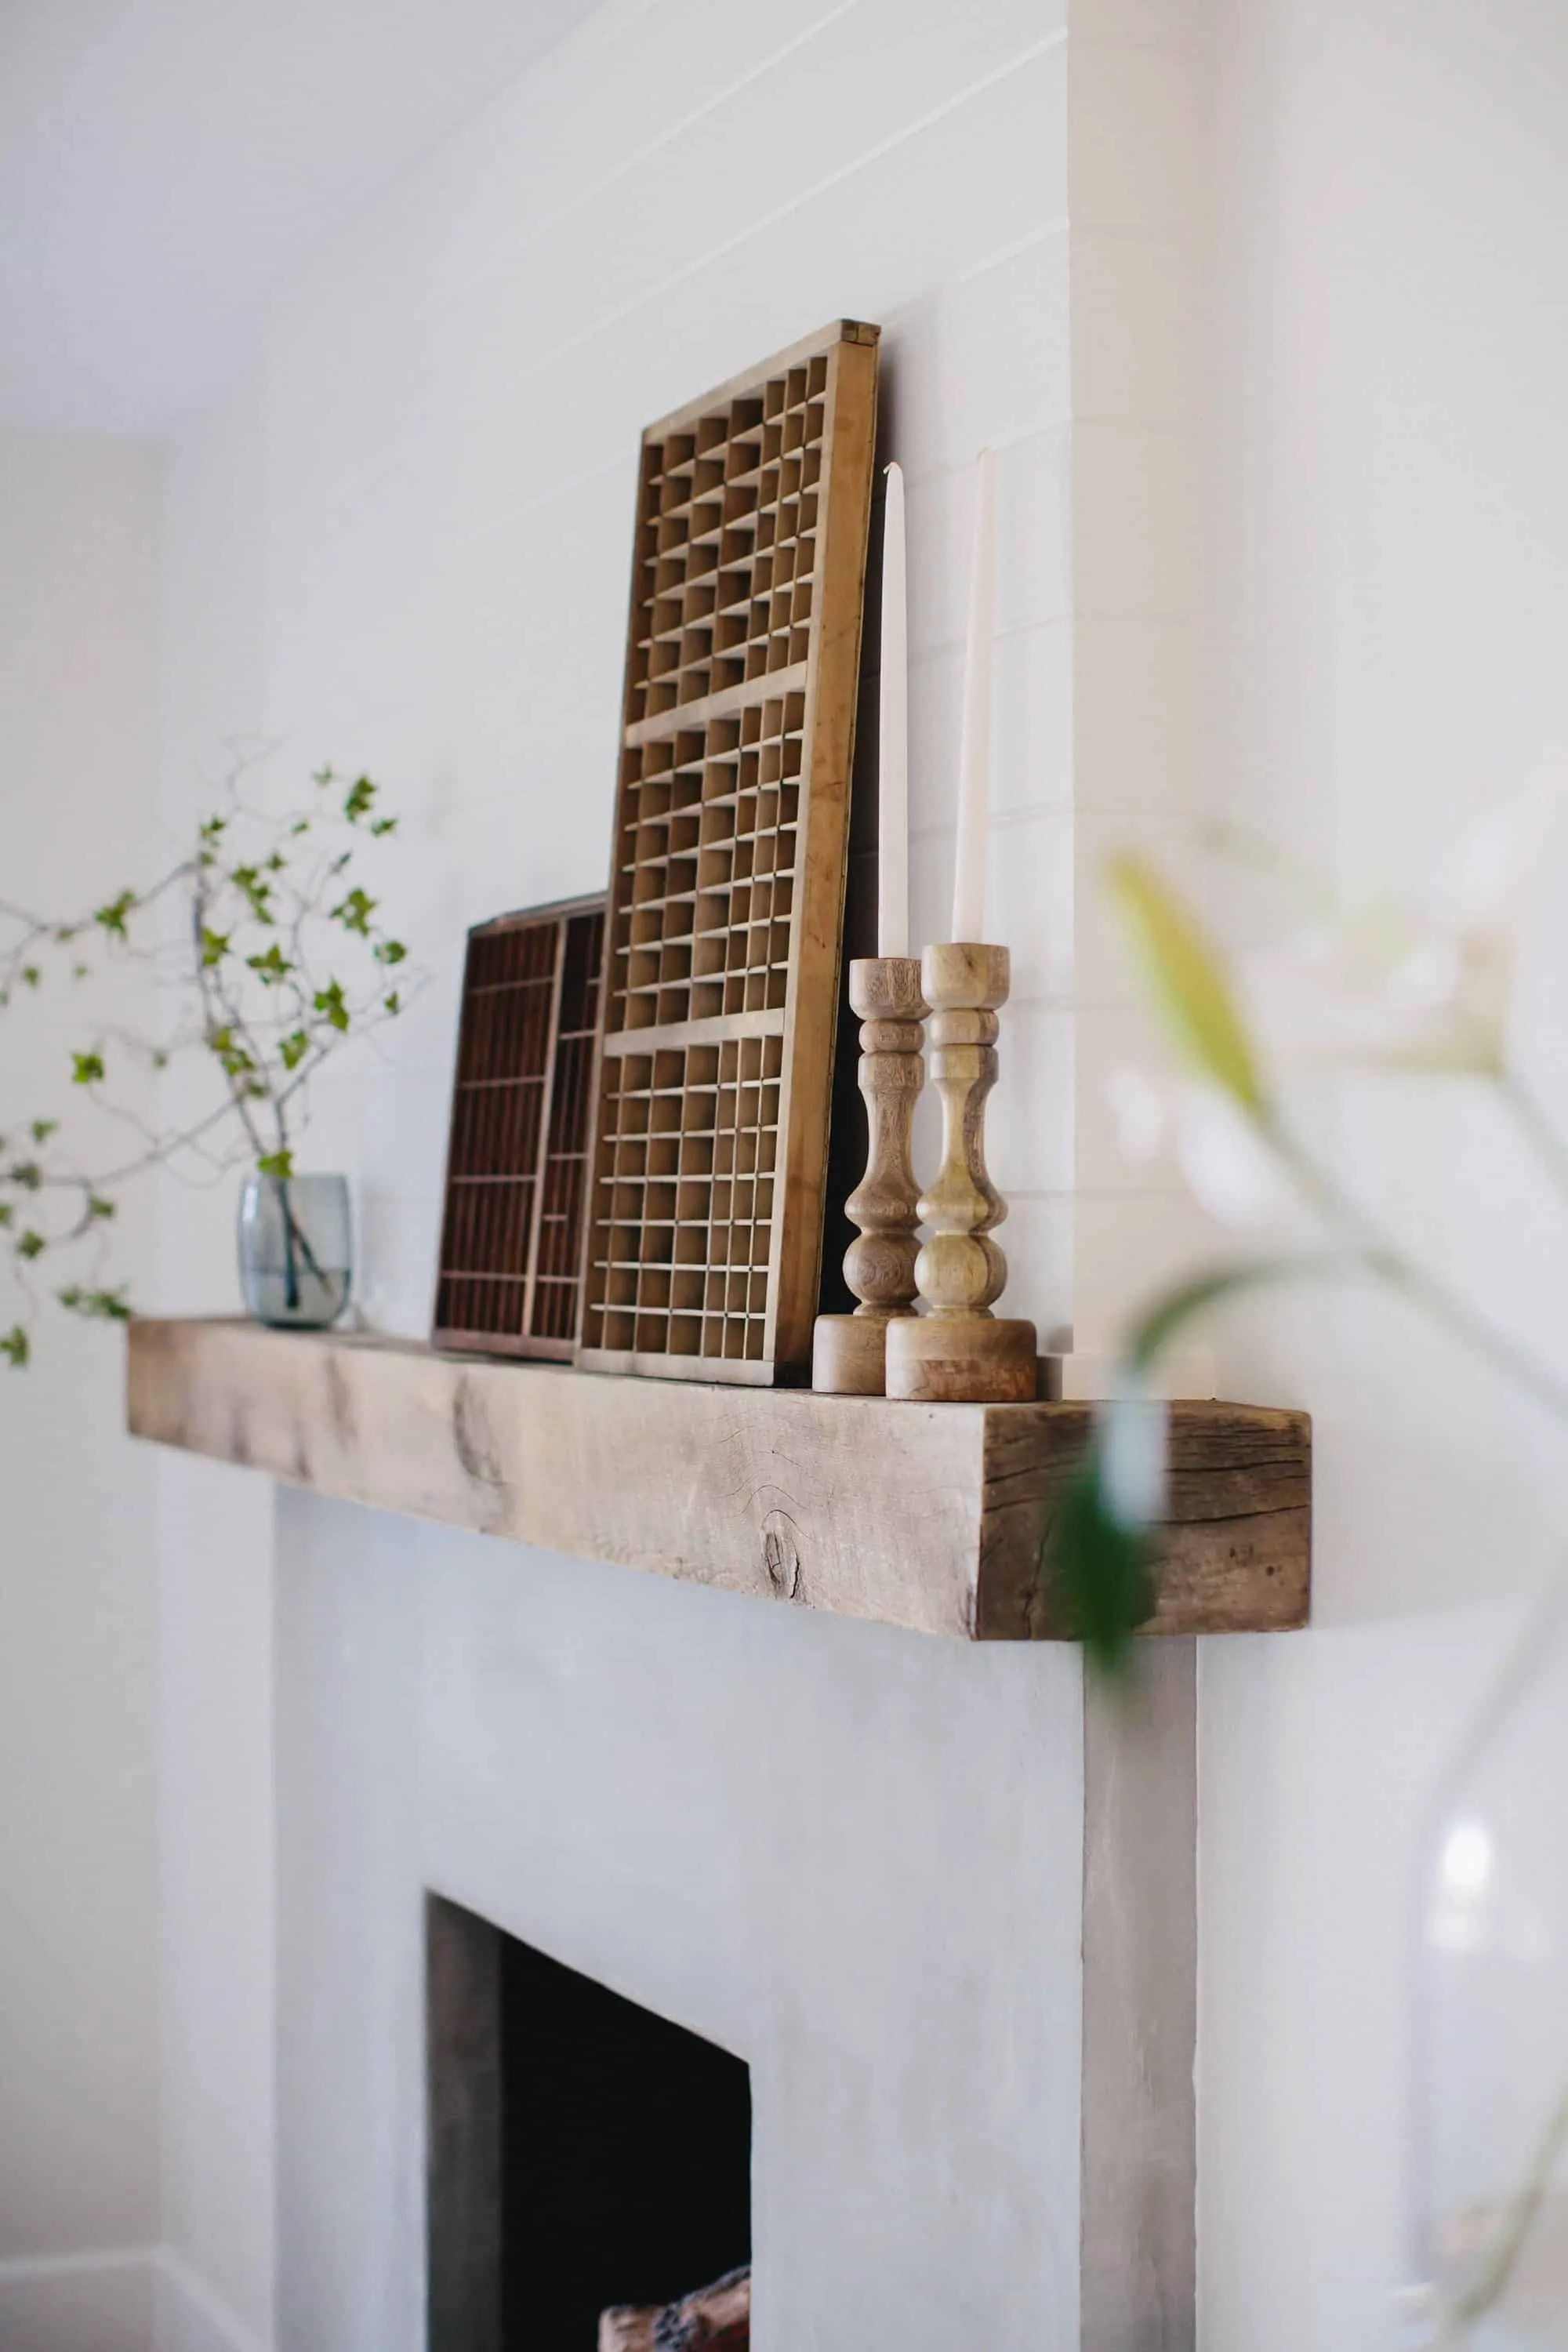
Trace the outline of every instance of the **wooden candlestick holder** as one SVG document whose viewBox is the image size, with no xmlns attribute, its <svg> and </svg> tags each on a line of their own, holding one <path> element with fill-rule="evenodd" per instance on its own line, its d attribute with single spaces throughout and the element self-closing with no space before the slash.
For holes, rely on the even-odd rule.
<svg viewBox="0 0 1568 2352">
<path fill-rule="evenodd" d="M 814 1331 L 813 1387 L 826 1393 L 884 1394 L 886 1337 L 891 1320 L 913 1317 L 918 1187 L 910 1160 L 912 1111 L 923 1082 L 921 966 L 916 958 L 853 959 L 849 967 L 849 1002 L 861 1022 L 858 1082 L 868 1111 L 868 1147 L 866 1174 L 846 1203 L 846 1213 L 860 1232 L 844 1257 L 845 1279 L 860 1303 L 851 1315 L 819 1315 Z"/>
<path fill-rule="evenodd" d="M 1010 992 L 1010 959 L 1006 948 L 959 942 L 927 948 L 922 965 L 923 993 L 929 1004 L 931 1071 L 943 1108 L 943 1160 L 938 1178 L 918 1203 L 918 1216 L 934 1231 L 916 1259 L 915 1279 L 929 1312 L 889 1325 L 886 1353 L 886 1394 L 912 1401 L 1006 1402 L 1034 1400 L 1037 1382 L 1037 1338 L 1032 1321 L 994 1318 L 990 1309 L 1005 1284 L 1005 1259 L 990 1234 L 1006 1213 L 1005 1202 L 987 1175 L 984 1147 L 984 1103 L 997 1077 L 997 1010 Z"/>
</svg>

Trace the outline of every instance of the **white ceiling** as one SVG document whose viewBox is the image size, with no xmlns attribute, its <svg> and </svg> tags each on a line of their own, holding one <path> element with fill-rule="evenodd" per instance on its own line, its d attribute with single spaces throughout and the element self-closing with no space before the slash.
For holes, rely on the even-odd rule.
<svg viewBox="0 0 1568 2352">
<path fill-rule="evenodd" d="M 332 230 L 591 11 L 596 0 L 0 0 L 0 425 L 158 436 L 214 394 L 247 359 L 270 298 Z"/>
</svg>

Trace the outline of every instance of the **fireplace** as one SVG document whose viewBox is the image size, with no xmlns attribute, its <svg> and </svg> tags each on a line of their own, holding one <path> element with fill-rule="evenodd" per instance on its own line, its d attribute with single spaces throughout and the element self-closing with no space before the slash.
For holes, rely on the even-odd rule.
<svg viewBox="0 0 1568 2352">
<path fill-rule="evenodd" d="M 426 1906 L 428 2135 L 428 2347 L 439 2352 L 595 2352 L 602 2314 L 611 2306 L 665 2307 L 750 2263 L 752 2088 L 743 2061 L 540 1952 L 458 1905 L 430 1895 Z M 609 2334 L 616 2343 L 644 2340 L 631 2317 Z"/>
<path fill-rule="evenodd" d="M 1083 1786 L 1081 1675 L 1068 1649 L 940 1643 L 410 1522 L 288 1491 L 277 1501 L 278 2343 L 323 2352 L 422 2352 L 426 2345 L 500 2347 L 500 1930 L 748 2063 L 752 2124 L 749 2216 L 758 2352 L 1079 2347 Z M 1139 1971 L 1098 1966 L 1094 2049 L 1122 2056 L 1146 2103 L 1164 2059 L 1110 1999 L 1124 1979 L 1171 1976 L 1172 1937 L 1151 1929 L 1114 1873 L 1103 1903 L 1150 1955 Z M 606 2278 L 604 2303 L 704 2287 L 745 2256 L 746 2239 L 688 2252 L 668 2279 Z M 430 2028 L 455 2046 L 438 2061 L 434 2230 L 426 2228 Z M 448 1986 L 429 2004 L 430 1930 L 446 1915 Z M 1119 2183 L 1142 2145 L 1131 2122 L 1117 2142 Z M 1107 2222 L 1125 2235 L 1126 2197 L 1104 2191 Z M 743 2127 L 729 2179 L 748 2186 Z M 1145 2336 L 1094 2336 L 1118 2352 Z"/>
</svg>

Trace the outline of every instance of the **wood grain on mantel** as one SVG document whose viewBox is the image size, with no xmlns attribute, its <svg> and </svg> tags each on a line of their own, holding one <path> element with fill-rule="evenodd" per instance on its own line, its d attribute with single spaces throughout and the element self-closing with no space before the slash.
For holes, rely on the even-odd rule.
<svg viewBox="0 0 1568 2352">
<path fill-rule="evenodd" d="M 1038 1560 L 1054 1501 L 1089 1435 L 1089 1408 L 1071 1403 L 931 1404 L 661 1381 L 438 1355 L 419 1344 L 375 1338 L 275 1332 L 241 1320 L 142 1320 L 129 1331 L 129 1425 L 134 1434 L 262 1470 L 277 1479 L 362 1504 L 727 1590 L 966 1639 L 1059 1639 Z M 1223 1403 L 1179 1403 L 1171 1408 L 1172 1509 L 1153 1633 L 1283 1631 L 1306 1622 L 1310 1594 L 1310 1424 L 1302 1413 Z"/>
</svg>

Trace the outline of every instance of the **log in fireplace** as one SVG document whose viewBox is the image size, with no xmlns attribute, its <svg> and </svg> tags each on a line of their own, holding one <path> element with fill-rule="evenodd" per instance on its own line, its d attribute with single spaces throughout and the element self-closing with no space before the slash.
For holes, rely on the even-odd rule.
<svg viewBox="0 0 1568 2352">
<path fill-rule="evenodd" d="M 653 2342 L 653 2314 L 750 2263 L 750 2073 L 744 2062 L 520 1941 L 475 1914 L 434 1894 L 426 1898 L 428 2127 L 428 2347 L 440 2352 L 595 2352 L 602 2314 L 613 2306 L 643 2307 Z M 743 2333 L 714 2335 L 705 2322 L 683 2341 L 744 2344 Z M 679 2327 L 673 2315 L 658 2340 Z"/>
</svg>

